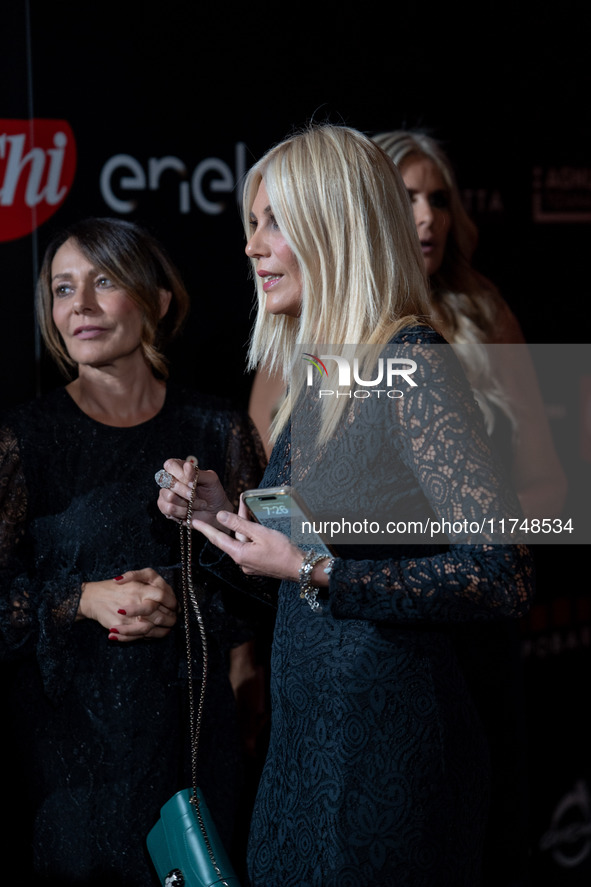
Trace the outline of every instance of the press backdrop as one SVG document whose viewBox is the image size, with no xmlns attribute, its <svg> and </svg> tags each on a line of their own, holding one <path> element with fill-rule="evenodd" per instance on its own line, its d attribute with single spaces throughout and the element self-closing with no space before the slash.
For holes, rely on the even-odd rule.
<svg viewBox="0 0 591 887">
<path fill-rule="evenodd" d="M 587 4 L 570 2 L 559 4 L 482 3 L 461 12 L 452 4 L 421 4 L 411 8 L 378 4 L 250 5 L 240 10 L 226 4 L 105 2 L 98 4 L 51 0 L 15 0 L 0 11 L 0 318 L 0 407 L 20 402 L 62 383 L 43 353 L 33 318 L 33 288 L 44 247 L 54 230 L 86 215 L 111 215 L 140 221 L 163 241 L 183 273 L 192 297 L 192 310 L 183 338 L 171 351 L 172 375 L 191 385 L 246 403 L 251 381 L 243 369 L 253 302 L 237 205 L 242 174 L 267 148 L 309 120 L 341 122 L 371 133 L 405 125 L 423 127 L 442 140 L 456 167 L 465 202 L 481 231 L 476 264 L 497 282 L 532 342 L 591 343 L 588 283 L 591 183 Z M 536 554 L 544 569 L 538 601 L 524 629 L 532 820 L 530 848 L 534 885 L 588 885 L 591 872 L 591 746 L 586 714 L 589 690 L 590 607 L 585 550 L 580 547 Z M 577 446 L 567 468 L 572 482 L 588 479 L 591 460 L 591 360 L 574 371 L 568 402 L 575 403 Z M 559 392 L 547 406 L 554 427 L 570 408 Z"/>
</svg>

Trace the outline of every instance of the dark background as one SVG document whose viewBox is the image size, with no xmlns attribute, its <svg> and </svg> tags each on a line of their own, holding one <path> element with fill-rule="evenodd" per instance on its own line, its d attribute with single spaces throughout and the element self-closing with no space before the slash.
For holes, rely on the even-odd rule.
<svg viewBox="0 0 591 887">
<path fill-rule="evenodd" d="M 273 144 L 309 120 L 342 122 L 371 134 L 403 125 L 424 127 L 442 141 L 454 163 L 466 205 L 480 228 L 476 265 L 499 285 L 531 342 L 591 343 L 588 278 L 591 201 L 589 30 L 588 4 L 568 2 L 557 4 L 483 3 L 462 8 L 447 4 L 252 5 L 237 10 L 223 4 L 106 2 L 97 4 L 51 0 L 5 3 L 0 16 L 0 120 L 58 119 L 67 120 L 76 138 L 77 164 L 73 187 L 53 216 L 27 236 L 0 243 L 2 340 L 0 351 L 0 407 L 31 398 L 62 382 L 39 345 L 33 318 L 33 288 L 45 244 L 53 231 L 85 215 L 117 215 L 101 194 L 100 173 L 113 155 L 129 154 L 147 171 L 149 158 L 176 157 L 186 166 L 185 183 L 204 158 L 221 158 L 236 174 L 236 145 L 242 145 L 247 167 Z M 531 866 L 534 885 L 588 885 L 591 872 L 590 732 L 587 724 L 590 630 L 588 567 L 582 545 L 536 552 L 543 569 L 537 605 L 523 628 L 531 792 Z M 171 169 L 162 176 L 159 189 L 141 191 L 131 218 L 146 225 L 163 241 L 183 274 L 192 297 L 192 312 L 183 337 L 170 352 L 173 377 L 246 403 L 251 381 L 243 368 L 253 302 L 237 203 L 238 193 L 216 194 L 205 180 L 205 197 L 225 203 L 219 214 L 206 214 L 192 198 L 186 213 L 179 206 L 180 175 Z M 576 426 L 586 444 L 569 467 L 572 478 L 589 471 L 590 448 L 583 421 Z M 573 384 L 589 384 L 591 360 Z M 551 418 L 560 414 L 560 404 L 552 404 Z M 0 152 L 0 190 L 5 164 Z"/>
</svg>

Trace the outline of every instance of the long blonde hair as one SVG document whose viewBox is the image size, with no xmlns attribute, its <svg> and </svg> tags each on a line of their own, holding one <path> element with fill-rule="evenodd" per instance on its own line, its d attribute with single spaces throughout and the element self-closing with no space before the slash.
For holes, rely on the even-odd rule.
<svg viewBox="0 0 591 887">
<path fill-rule="evenodd" d="M 251 237 L 251 211 L 260 183 L 264 181 L 275 220 L 298 262 L 302 281 L 302 304 L 300 317 L 274 316 L 265 312 L 265 296 L 260 278 L 257 282 L 258 311 L 249 346 L 249 369 L 265 364 L 273 372 L 280 372 L 291 393 L 278 410 L 270 434 L 274 441 L 289 419 L 290 407 L 302 384 L 291 377 L 300 345 L 319 343 L 334 345 L 385 345 L 401 327 L 424 320 L 429 312 L 428 283 L 410 203 L 402 178 L 390 159 L 370 138 L 352 128 L 332 125 L 313 125 L 273 147 L 247 174 L 243 194 L 243 220 L 247 238 Z M 344 407 L 343 399 L 336 399 L 333 407 L 328 406 L 323 427 L 323 437 L 331 431 Z"/>
<path fill-rule="evenodd" d="M 396 165 L 403 170 L 405 162 L 415 158 L 426 158 L 435 164 L 447 189 L 451 223 L 441 267 L 429 278 L 432 303 L 442 323 L 441 331 L 454 347 L 474 390 L 474 394 L 482 409 L 489 432 L 494 428 L 494 415 L 489 404 L 497 405 L 514 424 L 513 406 L 491 373 L 490 356 L 484 346 L 504 341 L 498 330 L 503 328 L 506 306 L 496 286 L 472 266 L 471 261 L 478 242 L 478 231 L 476 225 L 465 210 L 451 161 L 437 140 L 422 131 L 396 130 L 373 135 L 373 141 L 382 148 Z"/>
<path fill-rule="evenodd" d="M 452 164 L 439 142 L 427 134 L 420 131 L 395 130 L 374 135 L 372 140 L 383 149 L 399 168 L 412 157 L 425 157 L 434 163 L 440 173 L 448 191 L 451 223 L 442 264 L 430 281 L 432 298 L 444 323 L 447 337 L 451 343 L 465 344 L 477 342 L 490 343 L 495 342 L 496 322 L 502 299 L 495 285 L 470 265 L 478 242 L 478 232 L 475 224 L 465 210 Z"/>
</svg>

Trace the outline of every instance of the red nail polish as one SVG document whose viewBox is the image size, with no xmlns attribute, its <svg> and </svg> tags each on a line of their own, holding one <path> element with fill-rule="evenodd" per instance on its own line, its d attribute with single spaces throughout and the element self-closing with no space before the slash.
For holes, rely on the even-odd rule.
<svg viewBox="0 0 591 887">
<path fill-rule="evenodd" d="M 110 631 L 111 633 L 118 634 L 118 629 L 114 628 L 111 628 Z"/>
<path fill-rule="evenodd" d="M 118 609 L 118 614 L 123 615 L 127 615 L 126 610 L 122 609 Z"/>
<path fill-rule="evenodd" d="M 114 581 L 118 581 L 124 578 L 122 577 L 124 576 L 120 575 L 115 577 L 114 576 Z"/>
<path fill-rule="evenodd" d="M 117 641 L 118 639 L 117 635 L 111 634 L 109 634 L 108 639 L 109 640 L 113 641 Z"/>
</svg>

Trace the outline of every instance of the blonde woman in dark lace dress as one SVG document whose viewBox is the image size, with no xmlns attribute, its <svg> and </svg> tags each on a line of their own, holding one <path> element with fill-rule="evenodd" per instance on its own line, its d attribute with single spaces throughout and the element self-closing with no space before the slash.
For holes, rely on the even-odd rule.
<svg viewBox="0 0 591 887">
<path fill-rule="evenodd" d="M 248 520 L 243 504 L 236 515 L 217 477 L 204 471 L 197 488 L 193 525 L 209 538 L 201 562 L 240 587 L 257 589 L 261 576 L 280 581 L 271 664 L 271 729 L 269 746 L 253 814 L 247 854 L 251 887 L 476 887 L 480 884 L 489 795 L 488 746 L 457 652 L 457 638 L 473 624 L 518 618 L 527 611 L 533 590 L 531 555 L 525 546 L 484 534 L 476 541 L 462 536 L 434 546 L 423 538 L 337 545 L 337 556 L 314 561 L 286 535 Z M 400 175 L 382 150 L 362 134 L 345 127 L 313 126 L 273 148 L 248 172 L 244 192 L 244 225 L 257 286 L 258 313 L 251 341 L 251 362 L 281 373 L 290 393 L 278 411 L 273 428 L 274 448 L 261 486 L 287 484 L 306 489 L 314 518 L 337 512 L 353 497 L 358 517 L 382 514 L 419 520 L 454 520 L 467 513 L 480 522 L 520 513 L 518 500 L 493 459 L 481 415 L 453 351 L 424 320 L 429 304 L 426 277 L 408 198 Z M 322 397 L 317 388 L 309 389 L 303 359 L 366 345 L 386 347 L 415 359 L 417 384 L 398 398 Z M 177 458 L 164 462 L 173 486 L 159 493 L 160 511 L 179 520 L 185 513 L 191 467 Z M 311 430 L 314 446 L 306 452 L 295 426 L 300 434 Z M 334 374 L 322 382 L 323 389 L 334 389 Z"/>
<path fill-rule="evenodd" d="M 7 715 L 14 737 L 13 763 L 18 772 L 19 836 L 23 844 L 22 858 L 7 849 L 25 883 L 147 887 L 158 883 L 146 854 L 145 839 L 167 798 L 190 783 L 185 745 L 188 736 L 182 638 L 177 599 L 179 537 L 176 523 L 162 520 L 153 497 L 154 474 L 172 446 L 221 473 L 236 502 L 241 490 L 259 481 L 265 463 L 248 419 L 225 404 L 168 383 L 162 347 L 181 327 L 189 305 L 184 285 L 160 245 L 138 226 L 119 220 L 89 219 L 59 234 L 47 248 L 38 286 L 38 317 L 49 351 L 72 379 L 66 386 L 4 414 L 0 423 L 0 653 L 13 664 Z M 233 654 L 250 636 L 246 626 L 226 611 L 219 581 L 204 585 L 210 668 L 201 750 L 201 783 L 221 833 L 230 848 L 241 766 L 234 697 L 228 673 Z"/>
</svg>

